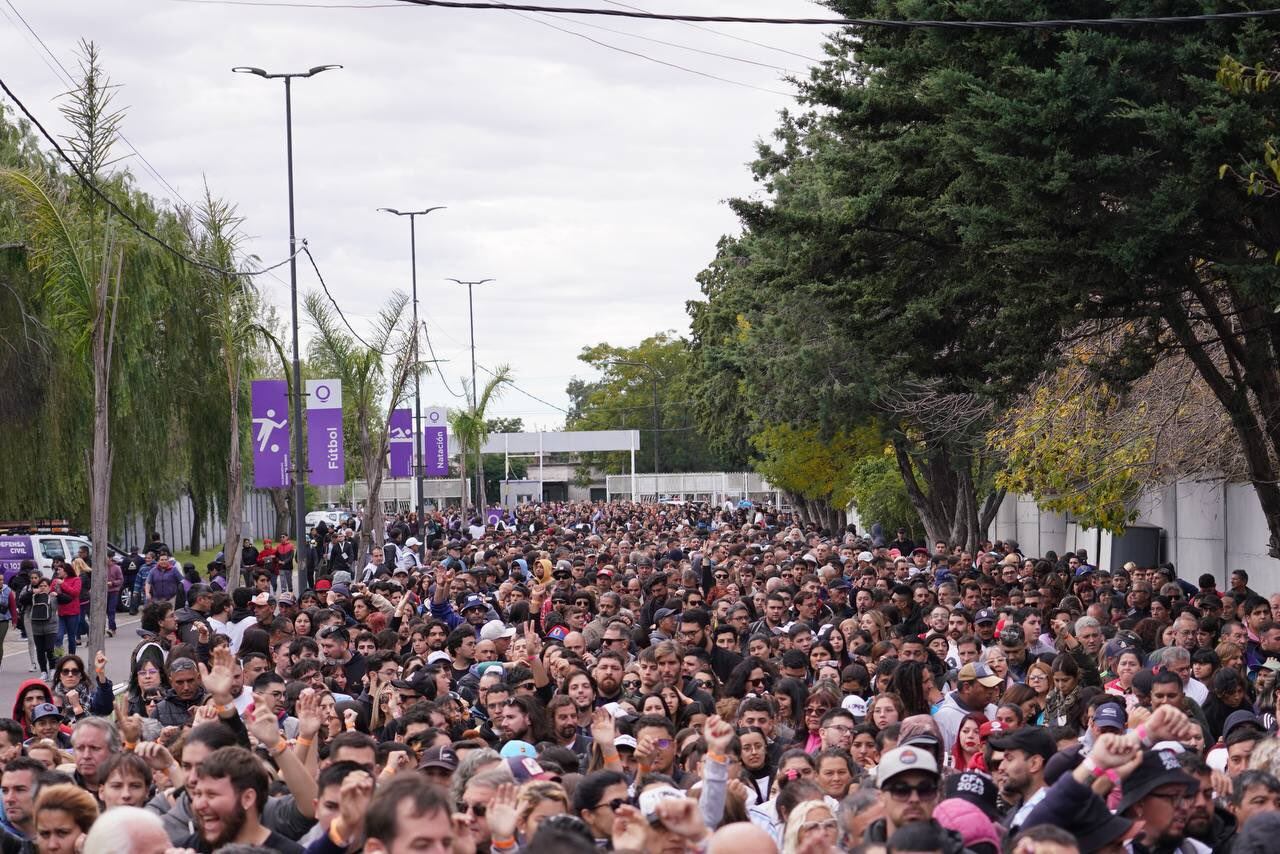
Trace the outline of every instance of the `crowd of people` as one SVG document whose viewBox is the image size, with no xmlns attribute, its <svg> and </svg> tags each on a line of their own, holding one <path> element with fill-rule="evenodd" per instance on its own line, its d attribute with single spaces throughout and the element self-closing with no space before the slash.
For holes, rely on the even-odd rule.
<svg viewBox="0 0 1280 854">
<path fill-rule="evenodd" d="M 397 516 L 376 539 L 361 530 L 361 517 L 308 538 L 303 590 L 291 589 L 293 546 L 244 544 L 245 572 L 232 580 L 222 559 L 198 573 L 178 569 L 160 539 L 115 587 L 140 614 L 140 641 L 129 655 L 126 684 L 113 684 L 105 652 L 76 655 L 77 624 L 56 628 L 86 567 L 60 566 L 52 583 L 35 570 L 17 584 L 7 610 L 33 641 L 33 670 L 0 726 L 0 853 L 78 854 L 431 852 L 805 854 L 835 852 L 1255 854 L 1280 845 L 1280 756 L 1276 709 L 1280 652 L 1280 593 L 1264 599 L 1240 570 L 1222 591 L 1211 574 L 1190 583 L 1172 565 L 1102 569 L 1083 552 L 1029 556 L 1012 540 L 965 547 L 806 526 L 772 507 L 612 503 L 527 504 L 487 522 L 455 513 Z"/>
</svg>

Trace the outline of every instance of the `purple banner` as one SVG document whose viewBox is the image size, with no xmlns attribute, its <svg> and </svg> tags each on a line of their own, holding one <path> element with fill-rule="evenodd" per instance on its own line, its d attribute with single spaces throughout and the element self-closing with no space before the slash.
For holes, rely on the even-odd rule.
<svg viewBox="0 0 1280 854">
<path fill-rule="evenodd" d="M 413 436 L 412 413 L 410 409 L 398 409 L 392 412 L 389 424 L 389 478 L 407 478 L 413 475 Z"/>
<path fill-rule="evenodd" d="M 288 398 L 288 386 L 286 380 L 253 380 L 251 388 L 251 411 L 253 434 L 254 486 L 258 488 L 271 488 L 290 486 L 290 432 Z"/>
<path fill-rule="evenodd" d="M 425 411 L 423 415 L 424 424 L 422 425 L 424 448 L 425 475 L 429 477 L 441 477 L 449 475 L 446 409 L 434 407 Z"/>
<path fill-rule="evenodd" d="M 345 481 L 345 463 L 341 380 L 335 379 L 321 380 L 308 380 L 306 384 L 309 482 L 314 485 L 342 485 Z"/>
</svg>

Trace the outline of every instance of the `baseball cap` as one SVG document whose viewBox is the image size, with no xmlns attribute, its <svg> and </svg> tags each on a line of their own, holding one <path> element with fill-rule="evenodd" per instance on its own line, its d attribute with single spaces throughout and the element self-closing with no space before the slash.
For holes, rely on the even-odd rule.
<svg viewBox="0 0 1280 854">
<path fill-rule="evenodd" d="M 904 746 L 888 751 L 883 755 L 877 769 L 876 782 L 878 788 L 896 776 L 909 771 L 921 771 L 938 776 L 938 764 L 931 752 L 912 746 Z"/>
<path fill-rule="evenodd" d="M 483 640 L 494 640 L 514 637 L 516 630 L 514 626 L 507 626 L 500 620 L 495 619 L 485 623 L 480 632 L 480 638 Z"/>
<path fill-rule="evenodd" d="M 570 631 L 569 628 L 563 625 L 557 625 L 547 632 L 546 636 L 548 640 L 553 640 L 561 642 L 566 638 Z"/>
<path fill-rule="evenodd" d="M 323 578 L 317 580 L 315 584 L 315 590 L 318 592 L 326 591 L 330 589 L 331 585 L 331 580 Z"/>
<path fill-rule="evenodd" d="M 680 613 L 678 610 L 671 608 L 659 608 L 654 615 L 654 620 L 655 624 L 670 617 L 678 615 Z"/>
<path fill-rule="evenodd" d="M 534 780 L 544 780 L 554 778 L 551 774 L 540 765 L 534 757 L 525 755 L 506 757 L 506 763 L 516 783 L 521 784 Z"/>
<path fill-rule="evenodd" d="M 974 681 L 985 687 L 992 688 L 1000 686 L 1003 682 L 1001 678 L 993 673 L 987 665 L 980 662 L 972 662 L 961 667 L 956 675 L 959 682 Z"/>
<path fill-rule="evenodd" d="M 273 604 L 273 600 L 270 594 L 265 592 L 263 592 L 254 596 L 251 602 L 254 606 L 265 606 Z"/>
<path fill-rule="evenodd" d="M 414 537 L 409 537 L 405 542 L 405 547 L 407 548 L 421 545 L 421 541 Z"/>
<path fill-rule="evenodd" d="M 866 699 L 851 694 L 845 696 L 842 701 L 841 707 L 859 719 L 866 717 L 868 706 Z"/>
<path fill-rule="evenodd" d="M 1152 750 L 1145 753 L 1138 767 L 1125 781 L 1120 802 L 1116 809 L 1116 814 L 1122 814 L 1159 787 L 1174 784 L 1184 785 L 1190 793 L 1194 793 L 1199 787 L 1198 779 L 1183 771 L 1176 754 L 1166 750 Z"/>
<path fill-rule="evenodd" d="M 1046 728 L 1037 726 L 1024 726 L 1000 736 L 992 738 L 989 743 L 995 749 L 1004 751 L 1011 750 L 1019 750 L 1030 755 L 1037 755 L 1047 760 L 1058 752 L 1057 743 Z"/>
<path fill-rule="evenodd" d="M 992 609 L 983 609 L 978 611 L 974 618 L 975 625 L 985 623 L 995 623 L 998 618 L 998 614 Z"/>
<path fill-rule="evenodd" d="M 451 655 L 443 650 L 437 650 L 428 655 L 426 663 L 428 665 L 435 663 L 437 661 L 452 661 Z"/>
<path fill-rule="evenodd" d="M 62 721 L 63 716 L 59 709 L 51 703 L 42 703 L 35 706 L 32 710 L 30 718 L 31 722 L 50 717 L 56 717 Z"/>
<path fill-rule="evenodd" d="M 1243 726 L 1251 726 L 1261 731 L 1265 728 L 1257 716 L 1251 711 L 1242 709 L 1231 713 L 1224 722 L 1222 733 L 1222 737 L 1224 740 L 1236 729 Z"/>
<path fill-rule="evenodd" d="M 869 551 L 861 551 L 857 556 L 857 560 L 861 562 L 871 562 L 874 558 L 873 554 Z"/>
<path fill-rule="evenodd" d="M 288 592 L 280 594 L 277 601 L 281 605 L 296 605 L 297 601 L 293 594 Z"/>
<path fill-rule="evenodd" d="M 520 757 L 536 758 L 537 754 L 536 748 L 528 742 L 520 740 L 513 740 L 505 743 L 500 750 L 500 754 L 503 758 Z"/>
<path fill-rule="evenodd" d="M 634 736 L 623 734 L 615 737 L 614 742 L 615 748 L 626 748 L 634 751 L 637 747 L 637 743 Z"/>
<path fill-rule="evenodd" d="M 1007 648 L 1016 649 L 1025 646 L 1025 641 L 1023 630 L 1018 626 L 1008 626 L 1001 631 L 999 637 L 1000 645 Z"/>
<path fill-rule="evenodd" d="M 488 609 L 488 604 L 484 598 L 475 594 L 467 596 L 463 602 L 460 610 L 464 612 L 473 608 L 481 608 Z"/>
<path fill-rule="evenodd" d="M 1109 730 L 1123 733 L 1127 727 L 1127 714 L 1124 707 L 1116 703 L 1106 703 L 1096 708 L 1094 714 L 1094 725 L 1099 730 Z"/>
<path fill-rule="evenodd" d="M 846 590 L 851 589 L 852 585 L 846 576 L 838 576 L 828 583 L 828 588 L 832 590 L 842 589 Z"/>
<path fill-rule="evenodd" d="M 332 573 L 331 579 L 334 585 L 345 584 L 349 585 L 353 580 L 350 572 L 345 570 L 338 570 Z"/>
<path fill-rule="evenodd" d="M 981 771 L 969 770 L 958 774 L 952 774 L 944 780 L 944 800 L 956 799 L 965 801 L 976 806 L 990 819 L 994 821 L 1000 817 L 997 802 L 997 787 L 992 777 Z"/>
<path fill-rule="evenodd" d="M 610 577 L 614 577 L 614 572 L 607 567 L 603 567 L 597 571 L 597 576 Z"/>
<path fill-rule="evenodd" d="M 431 747 L 425 751 L 418 766 L 419 769 L 438 768 L 451 772 L 456 771 L 459 764 L 459 760 L 456 753 L 450 745 Z"/>
</svg>

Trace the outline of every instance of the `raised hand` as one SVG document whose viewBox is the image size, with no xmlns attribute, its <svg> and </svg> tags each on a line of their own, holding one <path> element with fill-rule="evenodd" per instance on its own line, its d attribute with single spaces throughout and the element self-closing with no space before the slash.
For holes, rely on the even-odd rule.
<svg viewBox="0 0 1280 854">
<path fill-rule="evenodd" d="M 612 751 L 616 737 L 616 725 L 613 715 L 606 709 L 601 707 L 594 710 L 590 728 L 593 739 L 597 745 L 601 746 L 602 750 L 606 747 Z"/>
<path fill-rule="evenodd" d="M 655 807 L 655 814 L 668 830 L 692 842 L 696 843 L 706 837 L 709 831 L 701 815 L 698 802 L 691 798 L 670 798 L 659 801 Z"/>
<path fill-rule="evenodd" d="M 106 672 L 108 661 L 104 650 L 100 650 L 95 654 L 94 665 L 95 673 L 99 682 L 104 682 L 109 681 Z"/>
<path fill-rule="evenodd" d="M 641 813 L 636 807 L 629 805 L 620 805 L 614 812 L 612 839 L 613 849 L 617 851 L 642 852 L 648 850 L 649 826 Z"/>
<path fill-rule="evenodd" d="M 167 748 L 156 742 L 142 742 L 135 747 L 135 754 L 146 760 L 149 766 L 155 771 L 167 771 L 176 764 L 173 756 Z"/>
<path fill-rule="evenodd" d="M 311 687 L 303 690 L 299 696 L 296 706 L 296 716 L 299 722 L 299 737 L 313 741 L 323 725 L 323 712 L 319 696 Z"/>
<path fill-rule="evenodd" d="M 213 651 L 210 657 L 211 666 L 207 667 L 201 662 L 200 669 L 204 688 L 215 700 L 218 705 L 225 705 L 234 699 L 231 695 L 231 689 L 233 682 L 234 657 L 229 648 L 224 646 Z"/>
<path fill-rule="evenodd" d="M 356 835 L 364 826 L 364 818 L 371 800 L 374 789 L 374 779 L 365 771 L 357 771 L 347 775 L 340 788 L 339 799 L 339 814 L 343 826 L 349 835 Z"/>
<path fill-rule="evenodd" d="M 271 750 L 277 746 L 281 738 L 278 718 L 268 702 L 258 702 L 255 698 L 255 706 L 252 718 L 247 727 L 250 733 L 264 746 Z"/>
<path fill-rule="evenodd" d="M 713 715 L 706 720 L 703 727 L 703 736 L 708 748 L 708 752 L 723 757 L 727 756 L 728 749 L 735 735 L 733 727 L 718 715 Z"/>
<path fill-rule="evenodd" d="M 1171 705 L 1163 705 L 1153 711 L 1145 723 L 1147 737 L 1145 740 L 1152 743 L 1168 740 L 1182 742 L 1194 737 L 1198 725 L 1183 712 Z"/>
<path fill-rule="evenodd" d="M 210 702 L 197 706 L 193 710 L 193 726 L 198 726 L 205 723 L 212 723 L 219 722 L 219 716 L 213 704 Z"/>
<path fill-rule="evenodd" d="M 535 658 L 539 656 L 542 646 L 542 642 L 536 631 L 533 621 L 529 620 L 524 623 L 524 636 L 526 643 L 527 656 L 531 658 Z"/>
<path fill-rule="evenodd" d="M 517 817 L 517 787 L 512 784 L 503 784 L 498 787 L 488 805 L 486 816 L 492 839 L 514 839 Z"/>
</svg>

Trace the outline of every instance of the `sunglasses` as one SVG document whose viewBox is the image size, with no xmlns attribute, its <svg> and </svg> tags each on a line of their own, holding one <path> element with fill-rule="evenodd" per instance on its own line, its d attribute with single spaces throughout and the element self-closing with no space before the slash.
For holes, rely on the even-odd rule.
<svg viewBox="0 0 1280 854">
<path fill-rule="evenodd" d="M 615 811 L 621 806 L 630 803 L 629 799 L 621 798 L 615 798 L 606 802 L 602 802 L 594 808 L 597 809 L 607 807 L 614 811 Z"/>
<path fill-rule="evenodd" d="M 925 781 L 915 786 L 902 782 L 892 782 L 883 787 L 894 800 L 905 801 L 910 799 L 912 793 L 917 794 L 920 800 L 931 800 L 938 794 L 938 786 L 936 781 Z"/>
<path fill-rule="evenodd" d="M 487 805 L 483 804 L 478 804 L 470 805 L 464 802 L 459 802 L 455 804 L 456 812 L 463 814 L 471 813 L 478 818 L 485 818 L 487 811 Z"/>
<path fill-rule="evenodd" d="M 83 672 L 81 669 L 73 667 L 69 667 L 67 668 L 63 668 L 59 673 L 66 675 L 79 675 Z"/>
<path fill-rule="evenodd" d="M 641 684 L 639 680 L 624 680 L 620 683 L 624 689 L 638 689 Z"/>
<path fill-rule="evenodd" d="M 713 681 L 707 680 L 695 680 L 694 683 L 696 687 L 706 690 L 711 689 L 714 685 Z"/>
</svg>

